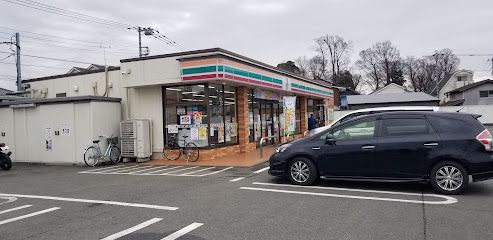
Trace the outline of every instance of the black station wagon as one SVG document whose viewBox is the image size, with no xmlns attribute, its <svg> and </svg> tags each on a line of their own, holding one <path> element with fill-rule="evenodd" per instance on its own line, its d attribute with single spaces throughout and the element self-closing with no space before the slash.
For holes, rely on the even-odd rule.
<svg viewBox="0 0 493 240">
<path fill-rule="evenodd" d="M 419 182 L 430 183 L 438 192 L 448 194 L 457 194 L 463 192 L 471 182 L 486 180 L 493 177 L 492 134 L 476 119 L 481 116 L 462 113 L 428 112 L 415 112 L 403 111 L 374 114 L 356 118 L 333 126 L 327 130 L 305 138 L 281 145 L 271 157 L 269 171 L 271 175 L 288 177 L 293 184 L 304 185 L 310 185 L 320 178 L 340 180 L 408 182 Z"/>
</svg>

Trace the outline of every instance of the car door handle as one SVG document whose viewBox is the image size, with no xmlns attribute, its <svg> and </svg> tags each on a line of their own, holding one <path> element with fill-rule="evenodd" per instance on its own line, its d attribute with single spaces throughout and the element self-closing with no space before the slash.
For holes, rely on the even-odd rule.
<svg viewBox="0 0 493 240">
<path fill-rule="evenodd" d="M 373 145 L 368 145 L 360 147 L 363 149 L 361 150 L 372 150 L 376 147 Z"/>
<path fill-rule="evenodd" d="M 432 147 L 440 145 L 436 142 L 431 142 L 433 143 L 428 143 L 422 144 L 427 147 Z"/>
<path fill-rule="evenodd" d="M 322 148 L 318 147 L 312 147 L 312 150 L 320 150 Z"/>
</svg>

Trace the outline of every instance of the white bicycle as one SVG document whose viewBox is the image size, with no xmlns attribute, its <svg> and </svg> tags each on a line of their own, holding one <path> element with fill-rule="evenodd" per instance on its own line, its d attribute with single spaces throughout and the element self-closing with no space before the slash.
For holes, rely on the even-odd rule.
<svg viewBox="0 0 493 240">
<path fill-rule="evenodd" d="M 104 154 L 102 154 L 101 149 L 99 145 L 100 140 L 94 140 L 93 145 L 89 147 L 84 150 L 84 161 L 86 165 L 92 167 L 96 166 L 100 162 L 110 162 L 114 164 L 120 162 L 121 158 L 121 153 L 120 148 L 116 145 L 118 145 L 118 137 L 112 137 L 101 136 L 98 138 L 102 138 L 107 139 L 108 145 Z"/>
</svg>

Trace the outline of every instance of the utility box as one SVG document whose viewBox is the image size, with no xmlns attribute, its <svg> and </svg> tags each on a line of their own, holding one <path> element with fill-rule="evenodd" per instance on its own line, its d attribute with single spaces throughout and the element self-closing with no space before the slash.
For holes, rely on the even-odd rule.
<svg viewBox="0 0 493 240">
<path fill-rule="evenodd" d="M 148 119 L 131 119 L 120 122 L 121 147 L 122 151 L 122 157 L 127 158 L 135 158 L 137 162 L 141 162 L 149 160 L 152 153 L 151 150 L 152 143 L 151 130 L 151 121 Z"/>
</svg>

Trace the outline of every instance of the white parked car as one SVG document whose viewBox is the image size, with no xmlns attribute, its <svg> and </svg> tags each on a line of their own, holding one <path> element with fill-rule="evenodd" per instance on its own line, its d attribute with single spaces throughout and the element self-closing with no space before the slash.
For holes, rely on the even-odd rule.
<svg viewBox="0 0 493 240">
<path fill-rule="evenodd" d="M 310 131 L 309 135 L 313 135 L 320 132 L 325 130 L 337 124 L 344 122 L 353 118 L 370 114 L 394 111 L 432 111 L 437 112 L 439 109 L 439 107 L 431 106 L 401 106 L 397 107 L 387 107 L 369 108 L 356 110 L 345 114 L 329 125 L 313 129 Z"/>
</svg>

